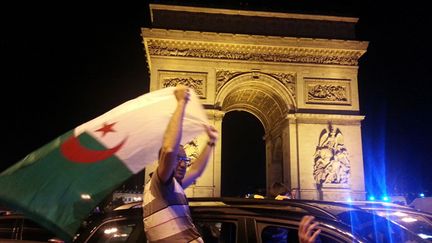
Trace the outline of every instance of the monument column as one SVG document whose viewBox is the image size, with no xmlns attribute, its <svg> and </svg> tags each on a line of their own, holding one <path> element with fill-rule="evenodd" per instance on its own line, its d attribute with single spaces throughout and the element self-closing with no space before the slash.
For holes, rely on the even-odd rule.
<svg viewBox="0 0 432 243">
<path fill-rule="evenodd" d="M 283 154 L 284 173 L 285 183 L 287 185 L 291 188 L 300 188 L 299 181 L 298 154 L 297 133 L 297 129 L 296 118 L 294 114 L 288 114 L 286 120 L 285 125 L 282 131 L 283 147 L 284 147 Z M 298 197 L 300 197 L 300 192 L 298 192 Z"/>
<path fill-rule="evenodd" d="M 270 134 L 267 132 L 264 137 L 265 143 L 266 164 L 266 188 L 267 194 L 269 194 L 271 185 L 272 185 L 272 175 L 273 175 L 271 170 L 272 156 L 273 145 L 272 138 L 271 134 Z"/>
<path fill-rule="evenodd" d="M 222 140 L 222 121 L 225 114 L 225 112 L 219 110 L 213 109 L 207 109 L 207 113 L 209 118 L 210 123 L 214 125 L 216 129 L 220 132 L 218 141 L 214 149 L 212 158 L 210 158 L 213 163 L 213 167 L 208 167 L 207 171 L 208 170 L 212 169 L 213 179 L 213 191 L 212 196 L 215 197 L 220 197 L 221 195 L 221 162 Z"/>
</svg>

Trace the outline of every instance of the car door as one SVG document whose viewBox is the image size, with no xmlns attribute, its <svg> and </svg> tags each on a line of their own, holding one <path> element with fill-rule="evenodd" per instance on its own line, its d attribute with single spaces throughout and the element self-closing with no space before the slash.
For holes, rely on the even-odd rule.
<svg viewBox="0 0 432 243">
<path fill-rule="evenodd" d="M 0 218 L 0 239 L 17 239 L 20 229 L 19 230 L 21 219 L 14 217 L 6 216 L 4 216 Z"/>
<path fill-rule="evenodd" d="M 245 218 L 241 216 L 231 215 L 229 214 L 225 215 L 213 212 L 200 212 L 192 215 L 194 223 L 201 235 L 205 243 L 211 242 L 220 243 L 246 243 L 248 242 L 245 222 Z"/>
<path fill-rule="evenodd" d="M 142 220 L 139 218 L 120 218 L 106 221 L 99 225 L 94 229 L 94 233 L 90 234 L 86 239 L 80 239 L 75 242 L 92 243 L 127 243 L 146 242 L 143 226 Z"/>
<path fill-rule="evenodd" d="M 237 241 L 238 233 L 238 222 L 230 220 L 207 219 L 205 220 L 195 220 L 195 225 L 200 233 L 202 238 L 203 238 L 204 242 L 209 243 L 230 243 L 241 242 Z"/>
<path fill-rule="evenodd" d="M 278 220 L 276 219 L 272 220 L 258 219 L 255 221 L 256 235 L 256 242 L 261 243 L 286 243 L 299 242 L 298 233 L 299 221 L 283 220 Z M 341 229 L 339 229 L 332 227 L 325 227 L 325 223 L 317 226 L 317 229 L 321 229 L 321 233 L 320 233 L 316 242 L 326 243 L 341 242 L 358 242 L 357 240 L 352 238 L 347 235 L 349 234 L 343 234 Z"/>
<path fill-rule="evenodd" d="M 57 238 L 54 234 L 38 224 L 33 221 L 29 219 L 24 218 L 21 223 L 21 231 L 19 236 L 18 239 L 23 240 L 28 240 L 44 242 L 63 242 L 61 239 Z"/>
</svg>

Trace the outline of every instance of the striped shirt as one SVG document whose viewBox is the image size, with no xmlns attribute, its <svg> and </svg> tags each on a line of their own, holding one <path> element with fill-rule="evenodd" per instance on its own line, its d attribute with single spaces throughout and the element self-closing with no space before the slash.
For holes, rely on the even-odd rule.
<svg viewBox="0 0 432 243">
<path fill-rule="evenodd" d="M 143 206 L 144 228 L 148 241 L 150 242 L 165 243 L 163 242 L 172 243 L 179 242 L 183 243 L 190 242 L 203 242 L 197 230 L 192 221 L 190 214 L 187 197 L 186 196 L 181 185 L 173 177 L 171 182 L 164 184 L 161 182 L 157 173 L 154 173 L 150 181 L 145 185 Z"/>
</svg>

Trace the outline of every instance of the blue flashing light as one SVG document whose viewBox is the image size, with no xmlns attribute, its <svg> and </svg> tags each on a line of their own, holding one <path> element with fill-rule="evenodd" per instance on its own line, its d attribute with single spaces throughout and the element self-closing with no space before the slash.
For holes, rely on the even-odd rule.
<svg viewBox="0 0 432 243">
<path fill-rule="evenodd" d="M 423 198 L 425 197 L 425 194 L 424 193 L 420 193 L 419 196 Z"/>
<path fill-rule="evenodd" d="M 376 198 L 374 196 L 370 196 L 369 199 L 371 201 L 375 201 Z"/>
<path fill-rule="evenodd" d="M 347 202 L 352 202 L 352 200 L 353 199 L 349 198 L 348 197 Z"/>
<path fill-rule="evenodd" d="M 389 201 L 389 197 L 387 196 L 383 196 L 382 199 L 384 201 Z"/>
</svg>

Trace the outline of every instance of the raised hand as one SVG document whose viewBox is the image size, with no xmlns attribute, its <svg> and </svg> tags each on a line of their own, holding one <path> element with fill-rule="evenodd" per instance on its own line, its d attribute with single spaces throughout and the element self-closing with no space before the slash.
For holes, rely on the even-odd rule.
<svg viewBox="0 0 432 243">
<path fill-rule="evenodd" d="M 175 98 L 176 96 L 177 101 L 180 101 L 185 100 L 183 101 L 188 102 L 190 99 L 190 91 L 189 87 L 182 85 L 177 85 L 175 90 L 174 92 Z"/>
<path fill-rule="evenodd" d="M 215 143 L 217 140 L 219 136 L 219 133 L 216 128 L 215 128 L 211 125 L 205 125 L 206 131 L 209 138 L 209 142 Z"/>
<path fill-rule="evenodd" d="M 308 215 L 303 217 L 301 221 L 299 226 L 298 235 L 300 243 L 311 243 L 315 242 L 316 239 L 321 231 L 320 229 L 316 231 L 315 227 L 318 225 L 318 221 L 313 223 L 314 217 L 312 216 L 308 216 Z"/>
</svg>

